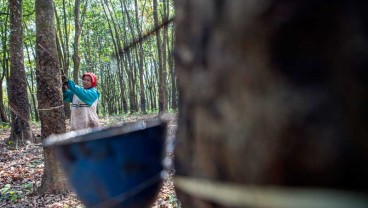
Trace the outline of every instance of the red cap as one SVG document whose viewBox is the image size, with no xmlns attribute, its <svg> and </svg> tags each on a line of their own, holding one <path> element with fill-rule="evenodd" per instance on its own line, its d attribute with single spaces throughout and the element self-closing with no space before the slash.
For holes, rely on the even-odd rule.
<svg viewBox="0 0 368 208">
<path fill-rule="evenodd" d="M 82 75 L 82 79 L 86 76 L 90 76 L 91 78 L 91 87 L 96 87 L 97 85 L 97 79 L 96 75 L 90 72 L 87 72 Z"/>
</svg>

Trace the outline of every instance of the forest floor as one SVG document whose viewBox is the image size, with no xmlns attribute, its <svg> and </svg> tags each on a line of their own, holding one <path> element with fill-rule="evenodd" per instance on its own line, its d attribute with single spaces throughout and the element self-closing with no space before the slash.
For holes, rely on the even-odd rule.
<svg viewBox="0 0 368 208">
<path fill-rule="evenodd" d="M 10 128 L 0 128 L 0 207 L 12 208 L 35 207 L 58 208 L 83 208 L 83 205 L 72 190 L 69 194 L 51 194 L 39 195 L 33 194 L 36 189 L 40 184 L 44 166 L 42 151 L 42 144 L 32 144 L 16 149 L 8 149 L 4 141 L 10 136 Z M 156 199 L 151 208 L 181 208 L 180 203 L 177 198 L 175 192 L 172 177 L 174 170 L 169 171 L 170 175 L 163 183 L 162 187 Z M 115 126 L 127 122 L 131 122 L 150 119 L 157 115 L 133 115 L 131 116 L 120 116 L 101 118 L 101 123 L 105 126 Z M 168 139 L 174 139 L 177 123 L 177 118 L 176 114 L 166 114 L 162 117 L 168 121 Z M 39 124 L 32 124 L 32 132 L 36 135 L 40 135 L 40 128 Z M 167 151 L 166 157 L 173 161 L 173 147 Z"/>
</svg>

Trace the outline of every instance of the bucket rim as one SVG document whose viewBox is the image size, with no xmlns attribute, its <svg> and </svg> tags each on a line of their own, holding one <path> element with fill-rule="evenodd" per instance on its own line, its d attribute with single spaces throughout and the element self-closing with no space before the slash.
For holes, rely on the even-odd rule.
<svg viewBox="0 0 368 208">
<path fill-rule="evenodd" d="M 118 135 L 125 134 L 149 128 L 158 126 L 162 126 L 166 127 L 166 121 L 158 118 L 153 119 L 132 122 L 128 122 L 117 126 L 106 127 L 88 128 L 69 132 L 61 134 L 53 134 L 46 138 L 43 142 L 43 146 L 49 147 L 50 146 L 54 146 L 71 144 L 95 140 L 100 139 L 117 136 Z"/>
</svg>

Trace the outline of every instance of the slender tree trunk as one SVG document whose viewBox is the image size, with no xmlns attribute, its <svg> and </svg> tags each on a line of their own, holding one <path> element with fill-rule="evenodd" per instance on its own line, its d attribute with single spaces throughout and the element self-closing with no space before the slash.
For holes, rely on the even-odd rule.
<svg viewBox="0 0 368 208">
<path fill-rule="evenodd" d="M 37 94 L 39 106 L 41 125 L 41 139 L 44 139 L 52 134 L 56 134 L 65 133 L 66 129 L 65 122 L 65 117 L 63 109 L 62 88 L 60 68 L 57 55 L 56 39 L 54 14 L 53 5 L 53 1 L 35 0 L 36 20 L 36 71 L 38 87 Z M 44 159 L 45 164 L 41 184 L 37 191 L 40 193 L 61 193 L 67 191 L 68 189 L 62 173 L 57 164 L 54 147 L 43 147 Z"/>
<path fill-rule="evenodd" d="M 120 53 L 121 50 L 122 52 L 122 49 L 119 50 L 121 61 L 121 70 L 120 75 L 121 73 L 120 79 L 123 81 L 122 86 L 124 86 L 122 94 L 122 101 L 124 109 L 124 113 L 128 113 L 131 108 L 132 108 L 132 104 L 130 100 L 129 101 L 130 109 L 128 109 L 128 102 L 127 98 L 128 96 L 126 90 L 130 95 L 130 88 L 129 73 L 130 53 L 130 51 L 123 51 L 123 53 Z M 122 13 L 122 17 L 123 25 L 126 25 L 126 19 L 128 16 L 126 7 L 125 2 L 126 1 L 120 0 L 119 0 Z M 124 38 L 122 41 L 123 41 L 125 47 L 128 43 L 127 42 L 127 34 L 126 27 L 122 27 L 121 31 Z M 124 76 L 124 71 L 126 74 L 126 76 Z M 128 86 L 127 88 L 126 86 L 126 81 Z"/>
<path fill-rule="evenodd" d="M 56 42 L 58 54 L 59 62 L 61 66 L 60 66 L 63 71 L 64 74 L 64 71 L 68 71 L 64 69 L 64 59 L 62 49 L 62 44 L 60 43 L 60 39 L 57 35 L 56 38 Z"/>
<path fill-rule="evenodd" d="M 6 124 L 8 121 L 9 123 L 8 118 L 5 111 L 5 107 L 3 103 L 4 103 L 3 87 L 2 84 L 4 79 L 3 76 L 0 80 L 0 114 L 1 122 L 5 122 Z"/>
<path fill-rule="evenodd" d="M 163 63 L 165 61 L 162 56 L 164 52 L 164 47 L 163 49 L 162 43 L 161 36 L 159 31 L 156 32 L 156 37 L 158 61 L 158 76 L 159 74 L 158 88 L 159 100 L 158 98 L 159 106 L 159 111 L 160 113 L 165 112 L 166 106 L 166 92 L 165 94 L 166 88 L 166 79 L 165 75 L 166 75 Z M 153 10 L 154 22 L 155 28 L 157 28 L 159 23 L 158 20 L 158 15 L 157 0 L 153 0 Z"/>
<path fill-rule="evenodd" d="M 75 29 L 74 27 L 75 32 L 74 36 L 73 53 L 72 57 L 74 65 L 73 75 L 73 79 L 76 80 L 78 79 L 79 69 L 80 64 L 79 47 L 79 39 L 81 31 L 80 22 L 79 23 L 80 11 L 80 0 L 75 0 L 74 11 L 74 23 Z"/>
<path fill-rule="evenodd" d="M 176 65 L 180 95 L 180 108 L 175 156 L 176 175 L 207 182 L 214 187 L 219 183 L 227 187 L 234 184 L 247 188 L 251 185 L 266 189 L 266 186 L 282 186 L 286 189 L 290 187 L 343 190 L 368 194 L 368 132 L 366 127 L 368 122 L 368 83 L 365 77 L 368 66 L 368 58 L 367 12 L 361 1 L 320 1 L 316 0 L 294 1 L 267 0 L 254 3 L 248 1 L 176 0 L 177 18 Z M 223 190 L 210 191 L 212 198 L 201 198 L 176 185 L 178 195 L 183 207 L 210 208 L 234 207 L 220 201 L 215 202 L 216 196 L 220 197 Z M 258 207 L 255 203 L 236 207 Z M 195 189 L 201 187 L 201 183 L 196 183 Z"/>
<path fill-rule="evenodd" d="M 9 18 L 9 16 L 10 15 L 6 15 L 3 27 L 1 27 L 1 35 L 2 55 L 1 65 L 2 69 L 1 80 L 0 85 L 1 83 L 0 89 L 1 87 L 0 96 L 0 109 L 1 121 L 4 122 L 9 122 L 8 117 L 7 117 L 4 105 L 3 88 L 2 84 L 4 80 L 7 76 L 6 76 L 8 72 L 7 61 L 8 63 L 8 58 L 7 53 L 8 55 L 7 42 L 7 37 L 8 32 L 7 27 Z M 8 14 L 9 8 L 7 10 L 7 14 Z"/>
<path fill-rule="evenodd" d="M 30 84 L 28 81 L 27 83 L 30 94 L 31 92 L 31 97 L 33 109 L 34 119 L 37 121 L 39 121 L 38 110 L 37 112 L 36 98 L 37 100 L 35 93 L 36 93 L 34 81 L 34 73 L 32 68 L 31 66 L 30 75 Z M 27 45 L 25 45 L 27 54 L 28 65 L 32 66 L 32 62 L 30 57 L 30 53 L 29 49 Z"/>
<path fill-rule="evenodd" d="M 115 13 L 114 6 L 112 6 L 112 12 L 110 11 L 108 2 L 106 1 L 101 1 L 102 7 L 103 5 L 104 12 L 108 21 L 111 37 L 113 41 L 114 48 L 117 65 L 118 72 L 119 76 L 120 94 L 121 103 L 125 113 L 127 113 L 127 104 L 125 95 L 125 90 L 124 75 L 123 71 L 124 55 L 119 53 L 122 49 L 119 29 L 118 24 L 115 23 L 115 17 L 114 19 Z M 125 23 L 125 18 L 123 15 L 123 20 Z"/>
<path fill-rule="evenodd" d="M 129 85 L 129 89 L 130 87 L 129 94 L 129 98 L 131 105 L 131 113 L 133 113 L 138 112 L 138 108 L 136 96 L 136 90 L 135 73 L 135 66 L 134 61 L 130 52 L 128 52 L 129 74 L 128 73 Z"/>
<path fill-rule="evenodd" d="M 171 107 L 173 110 L 177 110 L 178 106 L 177 91 L 177 79 L 175 71 L 174 60 L 173 52 L 174 46 L 174 40 L 175 42 L 174 35 L 174 29 L 173 29 L 171 34 L 171 38 L 172 44 L 169 50 L 168 51 L 169 56 L 168 59 L 169 68 L 171 79 Z"/>
<path fill-rule="evenodd" d="M 2 62 L 2 74 L 0 80 L 0 114 L 1 122 L 9 122 L 8 118 L 6 114 L 4 103 L 3 87 L 2 84 L 6 75 L 8 69 L 5 67 L 5 63 L 3 63 L 6 59 L 6 57 L 4 61 L 3 59 Z M 5 51 L 4 53 L 6 53 Z"/>
<path fill-rule="evenodd" d="M 73 53 L 72 57 L 74 65 L 73 75 L 73 79 L 78 81 L 79 75 L 80 58 L 79 53 L 79 44 L 81 32 L 82 30 L 83 22 L 87 7 L 87 4 L 88 0 L 85 0 L 85 3 L 83 8 L 82 15 L 80 15 L 80 4 L 81 4 L 80 0 L 75 0 L 74 15 L 75 15 L 74 20 L 75 18 L 75 29 L 74 27 L 75 32 L 74 36 Z"/>
<path fill-rule="evenodd" d="M 154 72 L 151 77 L 151 81 L 153 89 L 154 89 L 153 92 L 153 101 L 152 99 L 153 104 L 153 108 L 156 110 L 158 109 L 157 104 L 158 106 L 157 98 L 158 98 L 157 94 L 158 88 L 158 77 L 157 73 L 158 69 L 157 64 L 153 61 L 151 66 L 154 70 Z M 155 90 L 155 86 L 157 87 Z"/>
<path fill-rule="evenodd" d="M 69 67 L 67 61 L 68 58 L 66 53 L 67 53 L 66 49 L 67 47 L 64 41 L 65 36 L 63 34 L 63 29 L 61 23 L 56 7 L 54 7 L 55 18 L 56 22 L 56 41 L 58 53 L 59 60 L 60 66 L 64 73 L 65 74 L 67 75 L 69 70 L 68 67 Z M 65 7 L 64 3 L 63 6 Z M 62 19 L 66 19 L 66 16 L 65 18 Z"/>
<path fill-rule="evenodd" d="M 124 113 L 128 113 L 128 106 L 125 93 L 125 88 L 126 90 L 124 79 L 125 76 L 124 75 L 123 63 L 126 63 L 124 57 L 124 55 L 121 55 L 121 60 L 119 70 L 119 78 L 120 88 L 121 100 L 123 111 Z"/>
<path fill-rule="evenodd" d="M 138 61 L 139 73 L 140 93 L 140 108 L 142 113 L 145 114 L 147 113 L 146 108 L 146 97 L 144 92 L 145 90 L 145 86 L 143 78 L 144 77 L 143 72 L 144 74 L 144 68 L 143 70 L 144 64 L 143 65 L 144 60 L 144 56 L 143 43 L 141 42 L 139 42 L 139 52 L 138 50 L 139 57 Z M 139 23 L 139 11 L 137 3 L 137 0 L 134 1 L 135 6 L 135 10 L 136 26 L 138 37 L 141 41 L 142 38 L 142 31 L 141 27 Z"/>
<path fill-rule="evenodd" d="M 28 98 L 26 77 L 25 72 L 24 65 L 23 42 L 22 13 L 22 0 L 9 0 L 10 16 L 10 74 L 8 86 L 9 98 L 9 106 L 12 112 L 11 128 L 11 132 L 8 144 L 19 146 L 25 145 L 27 140 L 30 141 L 32 138 L 30 127 L 30 111 Z"/>
<path fill-rule="evenodd" d="M 4 87 L 0 86 L 0 110 L 1 122 L 5 122 L 6 124 L 8 121 L 9 123 L 8 118 L 5 111 L 5 107 L 3 103 L 4 98 L 3 97 L 3 88 Z M 3 82 L 3 79 L 1 79 L 0 84 L 4 83 Z"/>
<path fill-rule="evenodd" d="M 67 28 L 65 24 L 65 20 L 67 19 L 65 12 L 65 1 L 63 1 L 64 19 L 63 17 L 64 23 L 64 29 L 65 35 L 63 35 L 63 28 L 61 25 L 57 11 L 56 7 L 54 7 L 55 16 L 56 24 L 56 42 L 57 48 L 60 67 L 61 68 L 64 75 L 68 75 L 69 71 L 69 49 L 68 43 L 69 37 Z M 65 117 L 69 119 L 71 115 L 70 104 L 69 102 L 64 102 L 64 109 Z M 65 37 L 65 42 L 64 40 Z"/>
<path fill-rule="evenodd" d="M 64 73 L 65 75 L 69 75 L 70 56 L 69 47 L 69 33 L 70 33 L 68 25 L 68 18 L 66 10 L 67 10 L 66 6 L 66 2 L 67 1 L 63 0 L 63 8 L 62 6 L 63 12 L 63 22 L 64 36 L 59 37 L 61 38 L 65 38 L 64 43 L 64 51 L 63 49 L 64 55 Z M 75 83 L 79 84 L 78 83 L 78 79 L 74 79 Z"/>
<path fill-rule="evenodd" d="M 127 65 L 126 70 L 128 75 L 127 80 L 128 80 L 129 92 L 129 97 L 130 109 L 131 113 L 138 112 L 138 106 L 136 100 L 136 88 L 134 72 L 135 72 L 135 68 L 134 61 L 132 57 L 132 53 L 131 49 L 127 51 L 126 50 L 126 55 Z M 130 30 L 133 34 L 132 36 L 134 37 L 134 28 L 130 17 L 129 12 L 126 12 L 126 17 L 127 23 L 130 29 Z M 129 11 L 127 8 L 125 1 L 122 4 L 125 11 Z M 124 35 L 125 43 L 126 46 L 128 44 L 128 40 L 126 35 Z M 126 30 L 124 26 L 124 34 L 126 34 Z M 124 24 L 125 22 L 125 18 L 123 18 L 124 20 Z"/>
<path fill-rule="evenodd" d="M 163 28 L 163 32 L 162 49 L 162 73 L 161 77 L 162 76 L 161 80 L 163 81 L 163 87 L 162 85 L 165 101 L 164 109 L 166 112 L 169 108 L 169 106 L 168 104 L 170 99 L 169 98 L 168 92 L 167 75 L 167 68 L 168 40 L 169 42 L 168 35 L 168 25 L 167 25 Z M 166 22 L 169 18 L 169 11 L 167 5 L 167 0 L 162 0 L 163 10 L 163 14 L 161 18 L 162 22 Z"/>
</svg>

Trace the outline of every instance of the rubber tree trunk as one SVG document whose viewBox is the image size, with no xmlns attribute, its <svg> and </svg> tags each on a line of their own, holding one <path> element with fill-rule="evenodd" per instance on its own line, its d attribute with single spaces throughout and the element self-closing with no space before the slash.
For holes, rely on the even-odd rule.
<svg viewBox="0 0 368 208">
<path fill-rule="evenodd" d="M 36 72 L 38 88 L 37 90 L 37 94 L 41 124 L 41 139 L 45 139 L 52 134 L 56 134 L 65 133 L 66 129 L 65 122 L 65 116 L 63 106 L 61 79 L 59 60 L 57 55 L 55 27 L 54 12 L 53 7 L 54 9 L 53 1 L 35 0 L 36 18 Z M 41 185 L 38 189 L 39 194 L 48 193 L 61 193 L 66 192 L 68 188 L 65 182 L 62 172 L 57 164 L 55 149 L 52 147 L 43 147 L 44 161 L 45 165 L 44 169 L 44 173 L 42 177 Z"/>
<path fill-rule="evenodd" d="M 368 139 L 368 112 L 367 108 L 368 100 L 367 63 L 368 51 L 367 14 L 358 0 L 347 1 L 287 0 L 243 1 L 235 0 L 221 1 L 201 0 L 175 0 L 177 17 L 176 62 L 180 95 L 180 110 L 178 124 L 176 154 L 176 170 L 178 176 L 244 185 L 276 185 L 286 187 L 318 187 L 363 192 L 368 193 Z M 183 207 L 226 207 L 196 198 L 178 188 L 177 191 Z"/>
<path fill-rule="evenodd" d="M 158 87 L 157 85 L 158 91 L 158 98 L 159 114 L 163 113 L 167 111 L 167 95 L 166 90 L 167 92 L 166 75 L 166 68 L 164 68 L 164 66 L 163 62 L 167 60 L 163 60 L 163 53 L 167 53 L 166 52 L 162 45 L 162 41 L 160 33 L 160 31 L 156 31 L 156 40 L 158 60 Z M 153 8 L 154 24 L 155 28 L 158 28 L 159 22 L 158 17 L 159 19 L 159 15 L 158 6 L 157 0 L 153 0 Z"/>
<path fill-rule="evenodd" d="M 0 111 L 1 121 L 4 122 L 9 122 L 8 116 L 6 114 L 6 110 L 5 110 L 3 93 L 4 93 L 3 87 L 2 85 L 4 80 L 8 81 L 8 73 L 9 69 L 8 65 L 9 55 L 7 44 L 2 44 L 1 63 L 2 71 L 0 79 L 1 88 L 0 97 Z M 3 28 L 5 29 L 1 32 L 1 42 L 4 43 L 7 41 L 8 33 L 3 31 L 7 31 L 8 29 L 7 27 L 9 19 L 9 14 L 4 16 L 4 24 Z M 9 13 L 9 7 L 6 11 Z"/>
<path fill-rule="evenodd" d="M 22 0 L 9 0 L 10 16 L 10 73 L 8 85 L 9 99 L 9 107 L 11 111 L 11 132 L 10 137 L 6 144 L 16 147 L 26 145 L 26 141 L 32 141 L 32 134 L 30 128 L 30 106 L 28 98 L 26 75 L 24 65 L 23 40 L 22 13 Z"/>
</svg>

